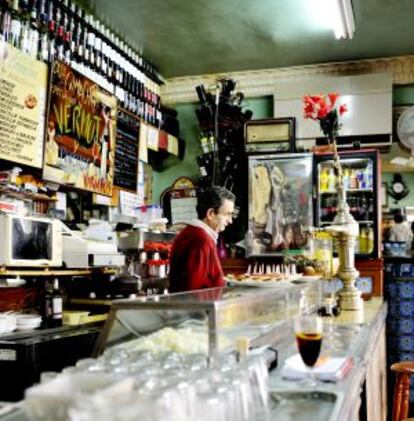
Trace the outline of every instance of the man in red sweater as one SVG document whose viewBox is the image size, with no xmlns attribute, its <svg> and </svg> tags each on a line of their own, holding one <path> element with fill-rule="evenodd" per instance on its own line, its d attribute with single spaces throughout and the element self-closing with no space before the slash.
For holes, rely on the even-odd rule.
<svg viewBox="0 0 414 421">
<path fill-rule="evenodd" d="M 234 208 L 235 197 L 233 193 L 223 187 L 213 186 L 208 188 L 198 197 L 197 210 L 198 219 L 192 222 L 178 234 L 173 244 L 170 260 L 170 292 L 178 292 L 224 286 L 223 273 L 216 246 L 218 234 L 224 230 L 228 224 L 232 223 Z"/>
</svg>

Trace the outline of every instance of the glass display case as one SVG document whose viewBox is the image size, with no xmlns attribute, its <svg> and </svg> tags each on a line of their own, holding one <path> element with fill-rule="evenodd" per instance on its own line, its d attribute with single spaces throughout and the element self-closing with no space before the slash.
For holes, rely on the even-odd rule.
<svg viewBox="0 0 414 421">
<path fill-rule="evenodd" d="M 378 167 L 378 156 L 377 151 L 354 151 L 339 153 L 343 172 L 343 182 L 350 211 L 359 225 L 359 235 L 356 247 L 356 257 L 378 258 L 380 250 L 379 223 L 380 207 L 378 197 L 380 178 Z M 336 176 L 334 171 L 332 154 L 315 156 L 315 174 L 316 198 L 315 225 L 321 227 L 331 224 L 337 212 L 337 205 Z"/>
<path fill-rule="evenodd" d="M 233 352 L 236 348 L 236 343 L 242 338 L 252 346 L 258 346 L 273 343 L 278 339 L 277 335 L 284 335 L 282 326 L 285 321 L 299 313 L 299 309 L 305 295 L 310 296 L 319 290 L 319 282 L 308 282 L 299 284 L 292 283 L 273 288 L 216 288 L 162 296 L 149 299 L 122 300 L 114 301 L 107 320 L 96 347 L 95 356 L 99 355 L 109 348 L 115 346 L 130 350 L 139 350 L 146 349 L 157 352 L 164 352 L 203 353 L 208 355 L 210 363 L 223 352 Z"/>
</svg>

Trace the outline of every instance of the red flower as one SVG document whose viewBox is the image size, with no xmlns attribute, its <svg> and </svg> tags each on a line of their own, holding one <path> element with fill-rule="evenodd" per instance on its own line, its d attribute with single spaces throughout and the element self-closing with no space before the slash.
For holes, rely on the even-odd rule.
<svg viewBox="0 0 414 421">
<path fill-rule="evenodd" d="M 326 117 L 329 112 L 331 111 L 329 106 L 324 102 L 322 103 L 321 103 L 320 107 L 317 113 L 317 117 L 318 119 L 322 119 Z"/>
<path fill-rule="evenodd" d="M 333 93 L 329 93 L 328 95 L 331 105 L 332 109 L 333 108 L 335 107 L 335 103 L 338 97 L 339 97 L 339 93 L 337 93 L 331 92 Z"/>
<path fill-rule="evenodd" d="M 342 116 L 348 110 L 346 104 L 341 104 L 338 108 L 336 105 L 340 94 L 336 92 L 332 92 L 325 95 L 307 95 L 303 97 L 304 113 L 304 118 L 307 119 L 319 120 L 320 128 L 325 136 L 332 140 L 338 135 L 341 125 L 338 120 L 338 116 Z"/>
</svg>

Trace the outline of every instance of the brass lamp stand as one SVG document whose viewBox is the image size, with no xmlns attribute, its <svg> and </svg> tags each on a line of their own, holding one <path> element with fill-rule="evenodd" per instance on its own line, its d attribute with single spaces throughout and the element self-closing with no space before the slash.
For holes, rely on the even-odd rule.
<svg viewBox="0 0 414 421">
<path fill-rule="evenodd" d="M 358 271 L 355 267 L 355 247 L 357 239 L 359 235 L 359 226 L 350 212 L 346 199 L 346 193 L 343 184 L 342 168 L 340 163 L 335 140 L 333 141 L 334 151 L 334 166 L 338 172 L 337 182 L 338 200 L 337 213 L 333 221 L 332 225 L 326 226 L 324 230 L 332 235 L 338 246 L 339 262 L 338 276 L 343 282 L 343 288 L 338 293 L 339 303 L 341 310 L 363 310 L 363 301 L 361 297 L 361 292 L 356 288 L 355 283 L 359 275 Z"/>
</svg>

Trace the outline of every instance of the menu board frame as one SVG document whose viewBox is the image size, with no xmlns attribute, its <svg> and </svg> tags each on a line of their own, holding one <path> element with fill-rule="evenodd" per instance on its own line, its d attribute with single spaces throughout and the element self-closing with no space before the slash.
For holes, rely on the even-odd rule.
<svg viewBox="0 0 414 421">
<path fill-rule="evenodd" d="M 58 60 L 53 63 L 51 70 L 49 102 L 44 157 L 43 178 L 49 181 L 108 196 L 112 195 L 114 171 L 114 163 L 116 139 L 117 98 L 94 82 L 64 63 Z"/>
<path fill-rule="evenodd" d="M 36 60 L 12 46 L 0 38 L 0 158 L 9 161 L 35 168 L 42 168 L 43 162 L 43 150 L 45 126 L 48 78 L 48 68 L 46 64 Z"/>
<path fill-rule="evenodd" d="M 140 129 L 141 121 L 137 116 L 119 107 L 118 114 L 116 136 L 115 158 L 114 179 L 114 186 L 136 193 L 138 186 L 138 175 L 139 159 L 138 154 Z"/>
</svg>

